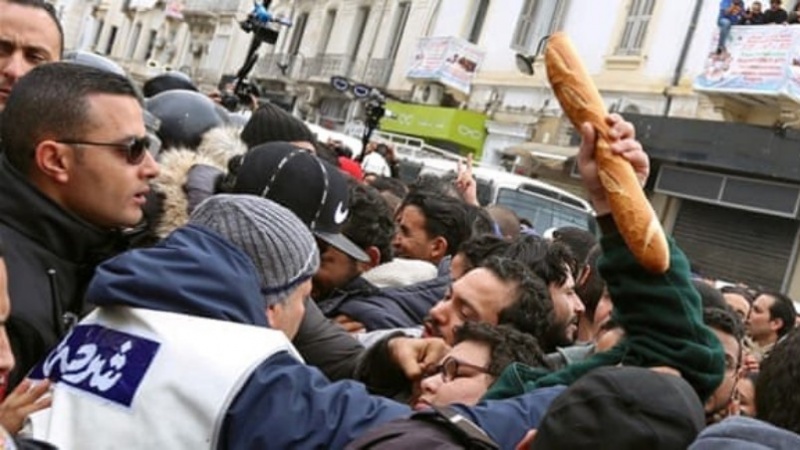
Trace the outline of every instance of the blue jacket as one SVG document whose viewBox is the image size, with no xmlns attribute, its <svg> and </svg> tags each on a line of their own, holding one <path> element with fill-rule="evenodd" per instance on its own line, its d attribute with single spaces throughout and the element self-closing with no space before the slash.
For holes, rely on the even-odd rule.
<svg viewBox="0 0 800 450">
<path fill-rule="evenodd" d="M 690 446 L 688 450 L 792 450 L 800 448 L 800 436 L 788 430 L 777 427 L 771 424 L 747 417 L 738 416 L 729 418 L 708 427 L 700 433 L 695 442 Z"/>
<path fill-rule="evenodd" d="M 155 247 L 128 252 L 100 265 L 87 293 L 89 301 L 99 306 L 119 305 L 180 313 L 252 325 L 267 326 L 256 269 L 248 257 L 221 237 L 203 228 L 190 225 L 179 229 Z M 369 395 L 362 384 L 352 381 L 331 382 L 317 369 L 301 363 L 286 353 L 277 353 L 263 362 L 245 384 L 228 410 L 222 427 L 220 449 L 331 449 L 342 448 L 369 428 L 410 414 L 410 407 L 384 398 Z M 530 428 L 537 426 L 547 407 L 564 387 L 555 387 L 536 391 L 513 399 L 491 402 L 475 407 L 457 407 L 461 412 L 483 428 L 504 448 L 513 448 Z"/>
<path fill-rule="evenodd" d="M 408 286 L 393 288 L 379 289 L 359 276 L 329 298 L 318 302 L 319 307 L 327 317 L 331 318 L 343 314 L 363 324 L 368 331 L 411 327 L 421 325 L 429 310 L 443 297 L 451 281 L 449 274 Z"/>
</svg>

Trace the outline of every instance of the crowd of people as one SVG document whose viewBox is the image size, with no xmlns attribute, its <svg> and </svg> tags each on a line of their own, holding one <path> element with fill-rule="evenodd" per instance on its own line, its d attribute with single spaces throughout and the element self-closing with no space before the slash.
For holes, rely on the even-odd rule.
<svg viewBox="0 0 800 450">
<path fill-rule="evenodd" d="M 725 53 L 731 27 L 735 25 L 765 25 L 796 24 L 800 23 L 800 17 L 798 13 L 800 9 L 800 2 L 795 3 L 794 7 L 788 12 L 783 8 L 782 0 L 769 0 L 769 7 L 765 8 L 760 0 L 753 0 L 746 6 L 744 0 L 720 0 L 719 13 L 718 17 L 719 37 L 717 48 L 717 54 Z"/>
<path fill-rule="evenodd" d="M 335 142 L 319 143 L 303 122 L 270 102 L 258 104 L 246 120 L 229 112 L 182 74 L 167 74 L 148 80 L 140 90 L 115 63 L 96 56 L 63 56 L 63 34 L 53 8 L 41 0 L 0 0 L 0 359 L 2 448 L 167 448 L 278 449 L 505 448 L 800 449 L 800 332 L 794 331 L 797 312 L 791 299 L 781 292 L 735 286 L 720 289 L 693 275 L 687 257 L 670 238 L 670 270 L 662 274 L 649 273 L 636 261 L 619 234 L 594 161 L 595 131 L 585 124 L 577 164 L 602 235 L 575 228 L 560 228 L 545 236 L 524 228 L 510 208 L 478 205 L 470 164 L 458 167 L 455 179 L 424 176 L 409 185 L 397 179 L 397 160 L 390 147 L 371 143 L 360 162 Z M 644 186 L 651 166 L 630 122 L 611 114 L 610 150 L 630 163 Z"/>
</svg>

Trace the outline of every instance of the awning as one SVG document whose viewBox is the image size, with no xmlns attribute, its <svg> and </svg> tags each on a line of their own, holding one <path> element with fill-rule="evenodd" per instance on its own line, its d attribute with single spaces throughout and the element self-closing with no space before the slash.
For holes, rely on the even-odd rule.
<svg viewBox="0 0 800 450">
<path fill-rule="evenodd" d="M 570 147 L 532 142 L 525 142 L 523 143 L 511 146 L 505 149 L 503 153 L 509 155 L 515 155 L 532 158 L 541 163 L 553 168 L 559 168 L 569 159 L 578 155 L 579 147 Z"/>
</svg>

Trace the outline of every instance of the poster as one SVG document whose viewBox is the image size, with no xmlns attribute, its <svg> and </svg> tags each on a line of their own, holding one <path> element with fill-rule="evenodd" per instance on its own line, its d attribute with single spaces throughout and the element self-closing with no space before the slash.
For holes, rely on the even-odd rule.
<svg viewBox="0 0 800 450">
<path fill-rule="evenodd" d="M 410 79 L 435 81 L 465 94 L 469 94 L 472 80 L 484 57 L 484 51 L 477 46 L 463 39 L 452 37 L 431 37 L 420 39 L 406 75 Z"/>
</svg>

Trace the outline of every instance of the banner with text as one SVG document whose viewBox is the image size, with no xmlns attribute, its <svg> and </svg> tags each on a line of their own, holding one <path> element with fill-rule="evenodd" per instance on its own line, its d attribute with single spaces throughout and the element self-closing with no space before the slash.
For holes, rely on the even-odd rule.
<svg viewBox="0 0 800 450">
<path fill-rule="evenodd" d="M 717 53 L 717 36 L 713 37 L 702 75 L 695 78 L 694 89 L 702 92 L 739 93 L 772 96 L 786 96 L 800 103 L 800 26 L 733 26 L 725 51 Z"/>
</svg>

